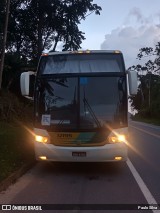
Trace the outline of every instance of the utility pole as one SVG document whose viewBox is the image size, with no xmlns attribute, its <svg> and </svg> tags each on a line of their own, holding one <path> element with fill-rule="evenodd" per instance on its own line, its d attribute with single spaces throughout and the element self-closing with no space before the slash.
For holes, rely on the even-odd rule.
<svg viewBox="0 0 160 213">
<path fill-rule="evenodd" d="M 6 0 L 6 13 L 5 20 L 4 31 L 3 35 L 2 50 L 1 56 L 0 67 L 0 91 L 1 93 L 2 81 L 2 77 L 4 64 L 5 52 L 7 37 L 8 22 L 9 16 L 10 4 L 10 0 Z"/>
<path fill-rule="evenodd" d="M 150 110 L 151 102 L 151 74 L 150 72 L 149 79 L 149 86 L 148 97 L 149 95 L 148 100 L 149 108 Z"/>
</svg>

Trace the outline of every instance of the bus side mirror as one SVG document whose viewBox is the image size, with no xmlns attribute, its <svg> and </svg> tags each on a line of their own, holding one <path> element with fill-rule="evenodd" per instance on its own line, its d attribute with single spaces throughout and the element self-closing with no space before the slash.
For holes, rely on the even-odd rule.
<svg viewBox="0 0 160 213">
<path fill-rule="evenodd" d="M 137 93 L 138 85 L 138 81 L 137 72 L 135 71 L 127 71 L 128 75 L 129 90 L 130 95 L 136 95 Z"/>
<path fill-rule="evenodd" d="M 27 98 L 31 99 L 33 98 L 34 90 L 35 77 L 35 73 L 32 71 L 27 71 L 29 72 L 25 72 L 21 74 L 20 81 L 20 86 L 22 95 L 26 97 Z"/>
</svg>

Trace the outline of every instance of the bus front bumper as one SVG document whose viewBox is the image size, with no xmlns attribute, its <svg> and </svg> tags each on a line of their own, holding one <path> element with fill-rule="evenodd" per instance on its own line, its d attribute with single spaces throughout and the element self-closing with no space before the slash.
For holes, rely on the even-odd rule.
<svg viewBox="0 0 160 213">
<path fill-rule="evenodd" d="M 52 161 L 63 162 L 109 162 L 122 161 L 126 161 L 127 159 L 127 148 L 126 144 L 122 143 L 121 145 L 120 143 L 114 144 L 107 144 L 103 146 L 89 147 L 66 147 L 56 146 L 52 144 L 47 144 L 39 143 L 35 142 L 35 152 L 36 160 Z"/>
</svg>

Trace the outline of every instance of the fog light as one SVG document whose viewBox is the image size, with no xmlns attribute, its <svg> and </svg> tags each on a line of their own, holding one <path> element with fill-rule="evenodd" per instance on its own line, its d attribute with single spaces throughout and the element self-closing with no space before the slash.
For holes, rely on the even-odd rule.
<svg viewBox="0 0 160 213">
<path fill-rule="evenodd" d="M 47 157 L 45 156 L 40 156 L 38 157 L 42 160 L 47 160 Z"/>
<path fill-rule="evenodd" d="M 122 157 L 117 156 L 116 158 L 115 156 L 115 160 L 119 161 L 122 160 Z"/>
</svg>

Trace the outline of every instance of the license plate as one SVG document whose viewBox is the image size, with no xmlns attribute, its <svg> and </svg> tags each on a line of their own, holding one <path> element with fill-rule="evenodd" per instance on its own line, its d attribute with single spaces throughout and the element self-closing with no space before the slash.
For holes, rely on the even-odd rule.
<svg viewBox="0 0 160 213">
<path fill-rule="evenodd" d="M 72 156 L 75 157 L 86 157 L 86 152 L 72 152 Z"/>
</svg>

